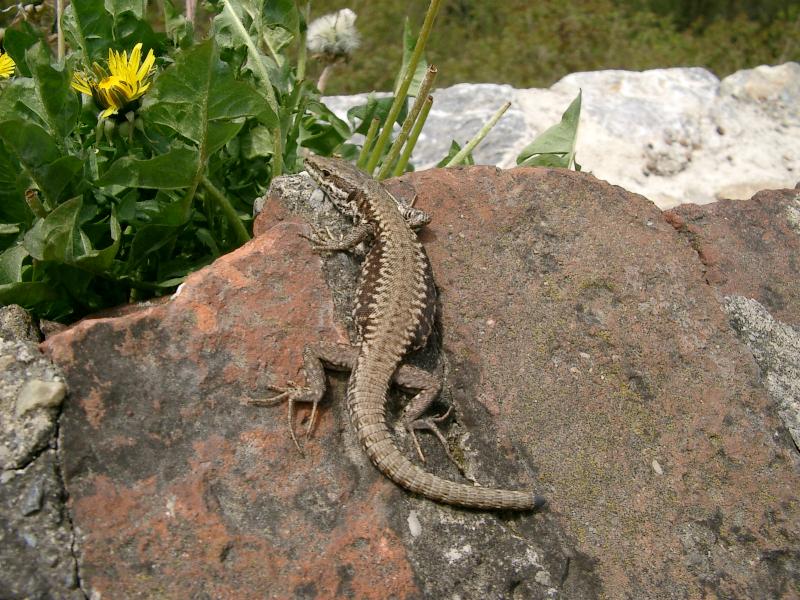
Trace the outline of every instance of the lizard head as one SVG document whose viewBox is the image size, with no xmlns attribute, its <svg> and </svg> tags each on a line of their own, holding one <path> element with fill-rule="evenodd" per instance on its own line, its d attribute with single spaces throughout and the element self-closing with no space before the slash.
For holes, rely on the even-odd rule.
<svg viewBox="0 0 800 600">
<path fill-rule="evenodd" d="M 304 160 L 306 170 L 315 182 L 332 201 L 337 204 L 346 203 L 349 195 L 362 187 L 363 182 L 370 177 L 354 165 L 342 159 L 309 155 Z"/>
</svg>

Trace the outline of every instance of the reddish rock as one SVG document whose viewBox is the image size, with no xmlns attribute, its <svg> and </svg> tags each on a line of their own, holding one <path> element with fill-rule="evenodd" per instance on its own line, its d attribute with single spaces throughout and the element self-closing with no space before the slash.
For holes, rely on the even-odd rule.
<svg viewBox="0 0 800 600">
<path fill-rule="evenodd" d="M 763 190 L 748 201 L 726 200 L 700 206 L 692 204 L 681 205 L 665 213 L 666 218 L 695 248 L 704 266 L 706 280 L 724 295 L 736 294 L 755 299 L 767 308 L 776 319 L 795 325 L 800 325 L 800 220 L 800 193 L 796 190 Z"/>
<path fill-rule="evenodd" d="M 84 589 L 110 597 L 386 597 L 543 598 L 558 592 L 565 598 L 790 598 L 798 595 L 799 460 L 760 382 L 752 355 L 736 338 L 696 254 L 651 202 L 585 175 L 556 170 L 471 168 L 422 172 L 405 178 L 435 220 L 421 234 L 431 259 L 441 299 L 440 365 L 447 378 L 442 400 L 454 403 L 457 422 L 445 428 L 453 451 L 464 470 L 481 483 L 533 488 L 549 497 L 549 509 L 540 514 L 498 515 L 446 508 L 405 493 L 380 476 L 362 455 L 350 430 L 342 400 L 345 377 L 332 375 L 330 398 L 301 459 L 287 436 L 285 407 L 256 408 L 242 400 L 270 395 L 266 386 L 300 378 L 300 354 L 305 341 L 347 339 L 341 318 L 352 281 L 349 261 L 339 255 L 321 260 L 297 234 L 302 228 L 292 216 L 298 200 L 273 193 L 255 227 L 264 235 L 191 277 L 171 302 L 117 318 L 86 321 L 45 342 L 45 348 L 66 372 L 70 391 L 59 433 Z M 427 435 L 428 468 L 453 479 L 459 475 Z M 427 366 L 438 364 L 432 349 L 420 359 Z M 726 253 L 708 252 L 720 266 Z M 401 431 L 397 442 L 412 455 Z"/>
</svg>

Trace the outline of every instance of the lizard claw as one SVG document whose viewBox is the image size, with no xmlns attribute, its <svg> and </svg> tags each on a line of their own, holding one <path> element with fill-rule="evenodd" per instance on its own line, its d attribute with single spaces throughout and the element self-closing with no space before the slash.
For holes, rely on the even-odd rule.
<svg viewBox="0 0 800 600">
<path fill-rule="evenodd" d="M 417 419 L 407 424 L 407 429 L 411 435 L 418 454 L 424 464 L 426 461 L 416 434 L 416 430 L 427 430 L 432 432 L 440 442 L 448 458 L 461 470 L 461 468 L 452 455 L 449 449 L 446 439 L 440 430 L 437 424 L 447 419 L 452 411 L 451 405 L 445 413 L 432 417 L 421 419 Z"/>
<path fill-rule="evenodd" d="M 288 405 L 288 427 L 291 438 L 299 453 L 304 457 L 305 455 L 297 439 L 294 429 L 294 418 L 293 420 L 295 402 L 302 399 L 305 394 L 305 388 L 298 386 L 292 381 L 288 381 L 286 387 L 282 387 L 270 385 L 266 387 L 271 391 L 278 392 L 277 395 L 264 399 L 256 399 L 250 400 L 250 404 L 261 406 L 273 406 L 279 403 L 286 401 Z M 307 439 L 310 433 L 311 427 L 316 414 L 316 409 L 318 402 L 314 400 L 313 404 L 311 418 L 306 434 Z"/>
<path fill-rule="evenodd" d="M 298 235 L 312 243 L 312 249 L 316 252 L 330 252 L 339 250 L 339 246 L 337 243 L 335 238 L 328 228 L 320 229 L 312 226 L 312 233 L 308 235 L 302 232 Z"/>
</svg>

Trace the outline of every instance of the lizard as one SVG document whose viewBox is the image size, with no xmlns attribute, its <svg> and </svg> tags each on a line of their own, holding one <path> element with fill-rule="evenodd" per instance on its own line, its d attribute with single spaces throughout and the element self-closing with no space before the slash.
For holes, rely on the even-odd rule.
<svg viewBox="0 0 800 600">
<path fill-rule="evenodd" d="M 306 171 L 340 211 L 354 220 L 353 230 L 338 242 L 317 232 L 308 238 L 317 252 L 348 251 L 371 237 L 372 242 L 361 269 L 359 287 L 353 314 L 360 340 L 358 345 L 321 343 L 305 346 L 303 357 L 306 386 L 270 387 L 279 394 L 259 404 L 288 400 L 290 433 L 299 450 L 292 423 L 294 402 L 310 402 L 312 407 L 307 429 L 309 433 L 325 389 L 324 367 L 351 371 L 346 394 L 346 401 L 350 419 L 363 450 L 378 470 L 399 486 L 437 502 L 476 509 L 533 510 L 545 505 L 545 498 L 531 492 L 506 490 L 458 483 L 436 476 L 410 461 L 394 442 L 386 422 L 386 396 L 392 382 L 406 390 L 419 390 L 407 407 L 406 423 L 424 463 L 414 429 L 431 429 L 448 449 L 435 423 L 447 417 L 449 412 L 434 418 L 420 418 L 439 393 L 442 384 L 428 371 L 401 363 L 406 354 L 424 346 L 433 327 L 436 307 L 436 289 L 429 260 L 414 230 L 428 223 L 431 218 L 424 212 L 396 199 L 377 181 L 344 159 L 308 155 L 305 160 Z"/>
</svg>

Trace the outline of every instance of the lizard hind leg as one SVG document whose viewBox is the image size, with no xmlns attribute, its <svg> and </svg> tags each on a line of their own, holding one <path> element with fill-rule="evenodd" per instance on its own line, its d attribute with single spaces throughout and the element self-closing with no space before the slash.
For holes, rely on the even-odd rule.
<svg viewBox="0 0 800 600">
<path fill-rule="evenodd" d="M 450 452 L 447 441 L 437 425 L 446 420 L 452 411 L 452 406 L 442 414 L 430 417 L 423 416 L 439 394 L 441 387 L 441 382 L 438 377 L 422 369 L 409 365 L 402 365 L 396 372 L 394 378 L 395 383 L 406 390 L 417 390 L 417 394 L 412 399 L 406 409 L 404 417 L 406 429 L 410 433 L 415 447 L 421 461 L 425 463 L 425 458 L 417 437 L 417 431 L 428 430 L 439 440 L 448 458 L 461 471 L 461 467 Z"/>
</svg>

